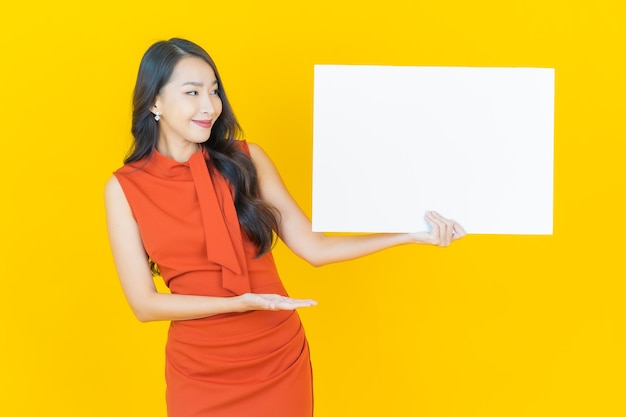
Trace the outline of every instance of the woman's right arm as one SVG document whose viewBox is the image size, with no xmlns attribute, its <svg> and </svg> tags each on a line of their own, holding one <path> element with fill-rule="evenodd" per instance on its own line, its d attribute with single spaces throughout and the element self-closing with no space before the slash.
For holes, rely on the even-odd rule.
<svg viewBox="0 0 626 417">
<path fill-rule="evenodd" d="M 185 320 L 201 318 L 223 313 L 242 312 L 253 310 L 288 310 L 315 305 L 315 301 L 295 299 L 274 294 L 247 294 L 231 297 L 216 297 L 159 293 L 155 287 L 138 226 L 133 216 L 123 191 L 117 179 L 113 176 L 106 184 L 105 195 L 107 227 L 115 265 L 126 298 L 136 317 L 142 322 L 162 320 Z"/>
</svg>

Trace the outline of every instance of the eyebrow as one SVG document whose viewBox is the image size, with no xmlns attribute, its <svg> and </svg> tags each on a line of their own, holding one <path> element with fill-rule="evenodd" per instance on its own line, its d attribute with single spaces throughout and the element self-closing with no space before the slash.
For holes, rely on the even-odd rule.
<svg viewBox="0 0 626 417">
<path fill-rule="evenodd" d="M 191 81 L 189 81 L 184 83 L 180 86 L 192 85 L 193 86 L 199 87 L 203 87 L 204 84 L 201 82 Z M 211 84 L 211 85 L 215 85 L 219 83 L 218 82 L 216 78 Z"/>
</svg>

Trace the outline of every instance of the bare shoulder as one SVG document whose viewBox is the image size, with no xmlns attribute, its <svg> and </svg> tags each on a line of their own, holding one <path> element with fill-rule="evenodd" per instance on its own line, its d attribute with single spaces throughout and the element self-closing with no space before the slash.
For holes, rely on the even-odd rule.
<svg viewBox="0 0 626 417">
<path fill-rule="evenodd" d="M 124 212 L 129 212 L 130 208 L 125 194 L 119 181 L 115 176 L 111 176 L 107 181 L 105 185 L 104 193 L 105 203 L 108 211 L 121 210 Z"/>
<path fill-rule="evenodd" d="M 261 146 L 255 143 L 248 143 L 248 146 L 252 160 L 256 163 L 257 160 L 265 159 L 269 159 L 268 155 L 266 153 L 262 148 Z"/>
<path fill-rule="evenodd" d="M 250 156 L 255 166 L 260 177 L 273 173 L 276 169 L 272 161 L 267 153 L 257 144 L 253 143 L 249 143 Z"/>
<path fill-rule="evenodd" d="M 122 197 L 124 196 L 124 194 L 120 184 L 118 180 L 115 176 L 111 176 L 107 181 L 105 185 L 104 193 L 107 200 Z"/>
</svg>

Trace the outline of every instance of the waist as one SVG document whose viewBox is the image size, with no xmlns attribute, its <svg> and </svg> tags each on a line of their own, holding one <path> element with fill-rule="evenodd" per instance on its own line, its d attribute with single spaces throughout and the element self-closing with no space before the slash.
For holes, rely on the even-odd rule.
<svg viewBox="0 0 626 417">
<path fill-rule="evenodd" d="M 222 297 L 234 296 L 232 292 L 224 288 L 223 289 L 222 274 L 221 270 L 188 271 L 168 277 L 164 277 L 165 282 L 172 293 L 177 294 L 196 295 Z M 287 295 L 287 293 L 276 271 L 276 270 L 257 271 L 251 270 L 247 276 L 243 276 L 239 279 L 246 279 L 249 281 L 251 292 Z"/>
<path fill-rule="evenodd" d="M 193 345 L 197 347 L 227 349 L 231 346 L 240 346 L 244 344 L 256 344 L 260 341 L 278 339 L 290 339 L 303 332 L 301 321 L 296 311 L 266 311 L 257 310 L 241 313 L 226 313 L 200 319 L 191 320 L 171 321 L 168 333 L 168 345 L 177 345 L 182 343 L 188 346 Z"/>
</svg>

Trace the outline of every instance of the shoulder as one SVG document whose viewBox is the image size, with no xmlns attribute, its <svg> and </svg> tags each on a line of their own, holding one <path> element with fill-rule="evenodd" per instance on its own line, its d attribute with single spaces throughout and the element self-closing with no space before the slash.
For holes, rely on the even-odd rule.
<svg viewBox="0 0 626 417">
<path fill-rule="evenodd" d="M 262 147 L 251 142 L 249 145 L 251 157 L 257 173 L 261 187 L 266 187 L 277 185 L 277 184 L 282 185 L 282 180 L 277 168 L 268 154 L 264 151 Z"/>
<path fill-rule="evenodd" d="M 263 176 L 264 173 L 270 173 L 276 170 L 275 166 L 268 154 L 264 151 L 262 147 L 257 144 L 253 143 L 249 143 L 248 146 L 249 146 L 250 156 L 259 176 Z"/>
<path fill-rule="evenodd" d="M 114 175 L 109 178 L 105 185 L 104 191 L 107 201 L 115 200 L 121 198 L 119 197 L 125 198 L 121 185 L 117 177 L 118 171 Z"/>
<path fill-rule="evenodd" d="M 264 160 L 269 160 L 269 156 L 267 154 L 262 148 L 262 147 L 255 143 L 247 143 L 247 146 L 249 150 L 250 155 L 254 163 L 261 162 Z"/>
<path fill-rule="evenodd" d="M 237 147 L 244 152 L 255 162 L 255 158 L 259 159 L 264 157 L 267 158 L 267 155 L 261 147 L 261 146 L 255 143 L 244 140 L 237 140 L 236 143 Z"/>
<path fill-rule="evenodd" d="M 115 219 L 130 217 L 134 217 L 132 211 L 121 184 L 116 176 L 114 175 L 105 183 L 104 196 L 107 218 Z"/>
</svg>

